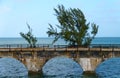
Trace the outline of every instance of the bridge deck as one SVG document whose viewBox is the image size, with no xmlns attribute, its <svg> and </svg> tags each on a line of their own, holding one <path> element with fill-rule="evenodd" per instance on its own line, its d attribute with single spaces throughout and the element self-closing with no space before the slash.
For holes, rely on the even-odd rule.
<svg viewBox="0 0 120 78">
<path fill-rule="evenodd" d="M 98 52 L 102 52 L 100 51 L 107 52 L 112 52 L 110 51 L 115 52 L 116 52 L 120 51 L 120 48 L 84 48 L 80 47 L 82 48 L 0 48 L 0 52 L 17 52 L 21 51 L 22 52 L 27 52 L 25 51 L 29 52 L 27 51 L 31 52 L 38 51 L 36 52 L 43 51 L 51 51 L 49 52 L 61 51 L 65 52 L 65 51 L 69 52 L 70 50 L 70 52 L 73 51 L 89 51 L 93 52 L 91 51 L 96 52 L 94 51 Z"/>
</svg>

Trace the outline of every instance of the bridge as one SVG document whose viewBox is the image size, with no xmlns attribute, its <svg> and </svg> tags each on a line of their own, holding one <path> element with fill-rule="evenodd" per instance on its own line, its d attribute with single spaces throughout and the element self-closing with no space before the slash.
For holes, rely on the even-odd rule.
<svg viewBox="0 0 120 78">
<path fill-rule="evenodd" d="M 46 62 L 52 58 L 59 56 L 64 56 L 72 59 L 81 65 L 81 66 L 85 72 L 88 71 L 94 71 L 99 64 L 105 60 L 107 60 L 109 58 L 115 57 L 119 57 L 120 55 L 120 45 L 113 45 L 109 44 L 105 45 L 106 44 L 102 45 L 103 44 L 99 45 L 92 45 L 89 47 L 79 47 L 81 46 L 70 47 L 66 45 L 37 45 L 37 47 L 35 48 L 29 48 L 29 45 L 24 45 L 26 44 L 22 45 L 16 44 L 14 45 L 0 45 L 0 55 L 1 59 L 3 57 L 10 57 L 20 60 L 28 69 L 30 71 L 36 72 L 41 71 L 41 69 Z"/>
</svg>

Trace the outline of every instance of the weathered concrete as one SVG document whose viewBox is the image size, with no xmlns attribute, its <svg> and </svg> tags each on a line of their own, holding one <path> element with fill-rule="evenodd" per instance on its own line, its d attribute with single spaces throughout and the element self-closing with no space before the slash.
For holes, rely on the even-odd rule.
<svg viewBox="0 0 120 78">
<path fill-rule="evenodd" d="M 102 62 L 102 59 L 100 58 L 79 58 L 78 64 L 79 63 L 83 69 L 83 71 L 95 71 L 96 67 Z"/>
<path fill-rule="evenodd" d="M 35 72 L 40 71 L 43 66 L 46 62 L 47 60 L 44 58 L 35 58 L 29 57 L 31 58 L 25 58 L 22 60 L 21 60 L 27 67 L 29 71 L 34 71 Z M 79 58 L 79 60 L 77 61 L 81 66 L 84 72 L 89 71 L 93 72 L 93 70 L 94 72 L 96 68 L 103 60 L 100 58 Z"/>
<path fill-rule="evenodd" d="M 27 67 L 29 71 L 36 72 L 41 71 L 42 68 L 45 63 L 45 62 L 44 58 L 34 58 L 30 57 L 28 58 L 24 58 L 22 61 L 26 66 Z"/>
</svg>

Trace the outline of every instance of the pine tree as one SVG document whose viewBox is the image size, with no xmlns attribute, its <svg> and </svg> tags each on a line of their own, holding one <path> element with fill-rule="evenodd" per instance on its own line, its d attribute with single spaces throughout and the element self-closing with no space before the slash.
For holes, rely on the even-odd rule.
<svg viewBox="0 0 120 78">
<path fill-rule="evenodd" d="M 54 36 L 55 38 L 53 42 L 54 43 L 60 38 L 65 40 L 65 41 L 69 43 L 70 46 L 76 46 L 74 45 L 83 46 L 89 46 L 91 44 L 92 38 L 93 40 L 96 35 L 98 31 L 98 26 L 94 23 L 87 23 L 85 17 L 83 13 L 80 9 L 76 8 L 78 9 L 74 8 L 66 9 L 65 8 L 63 5 L 58 5 L 58 9 L 53 8 L 55 9 L 54 10 L 56 14 L 55 14 L 57 17 L 57 19 L 59 23 L 59 25 L 56 25 L 56 28 L 52 28 L 54 27 L 50 24 L 48 25 L 51 27 L 49 27 L 47 32 L 48 36 Z M 58 31 L 59 28 L 59 33 Z"/>
<path fill-rule="evenodd" d="M 32 29 L 31 29 L 29 24 L 27 24 L 29 31 L 26 33 L 20 32 L 20 34 L 29 44 L 31 48 L 35 48 L 36 47 L 36 43 L 37 41 L 36 37 L 34 37 L 32 33 Z"/>
</svg>

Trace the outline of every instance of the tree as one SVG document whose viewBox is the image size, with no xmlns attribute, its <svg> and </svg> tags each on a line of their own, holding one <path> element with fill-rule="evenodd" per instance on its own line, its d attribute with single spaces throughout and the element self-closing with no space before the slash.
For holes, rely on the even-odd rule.
<svg viewBox="0 0 120 78">
<path fill-rule="evenodd" d="M 34 37 L 32 33 L 32 29 L 31 29 L 29 24 L 27 24 L 29 31 L 26 33 L 20 32 L 20 34 L 29 44 L 31 48 L 35 48 L 36 46 L 37 41 L 36 37 Z"/>
<path fill-rule="evenodd" d="M 58 9 L 53 8 L 55 9 L 54 10 L 56 14 L 55 14 L 57 17 L 57 19 L 59 23 L 59 25 L 55 25 L 58 27 L 54 28 L 50 23 L 49 26 L 51 27 L 49 27 L 47 32 L 48 36 L 54 36 L 55 38 L 53 42 L 53 43 L 57 41 L 59 38 L 63 39 L 67 42 L 68 42 L 70 46 L 76 46 L 74 45 L 85 46 L 89 46 L 92 40 L 92 38 L 93 40 L 98 31 L 98 26 L 94 23 L 86 23 L 86 21 L 85 17 L 83 13 L 80 9 L 77 8 L 76 10 L 76 8 L 72 9 L 73 8 L 68 9 L 64 9 L 66 8 L 62 5 L 58 5 Z M 59 32 L 58 30 L 59 28 Z"/>
</svg>

